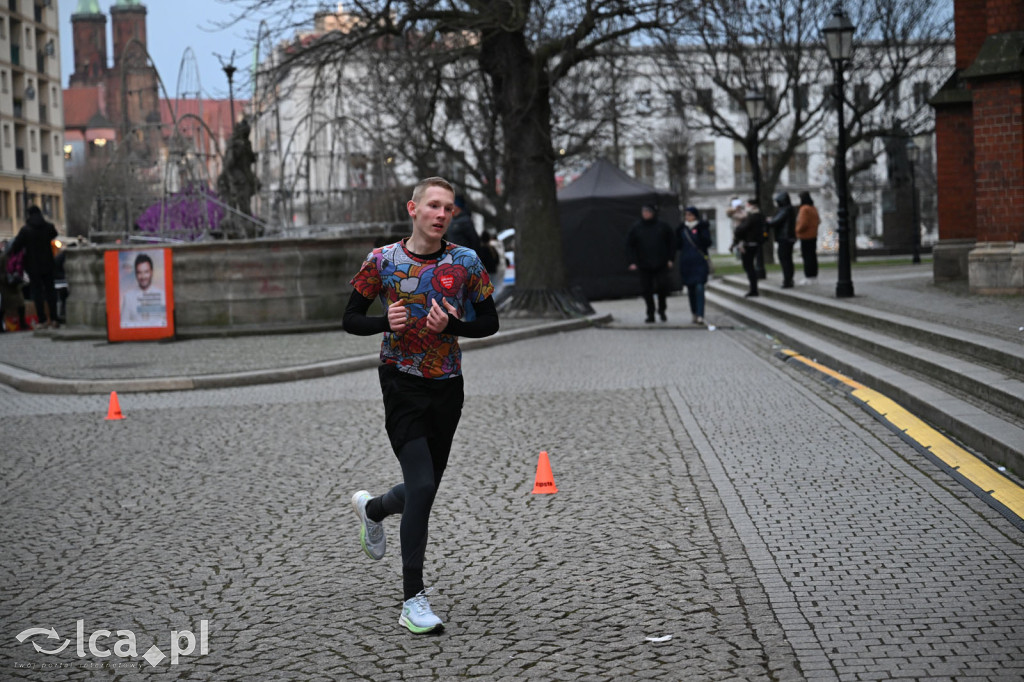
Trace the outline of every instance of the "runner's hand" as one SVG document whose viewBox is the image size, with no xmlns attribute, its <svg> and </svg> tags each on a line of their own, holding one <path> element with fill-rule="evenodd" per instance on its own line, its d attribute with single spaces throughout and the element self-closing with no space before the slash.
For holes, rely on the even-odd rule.
<svg viewBox="0 0 1024 682">
<path fill-rule="evenodd" d="M 410 318 L 410 314 L 407 307 L 400 301 L 396 301 L 389 306 L 387 313 L 387 317 L 390 330 L 395 333 L 400 333 L 405 331 L 409 326 Z"/>
<path fill-rule="evenodd" d="M 436 299 L 432 301 L 430 310 L 427 317 L 426 324 L 427 329 L 432 333 L 439 333 L 443 332 L 449 321 L 449 314 L 456 316 L 456 309 L 446 300 L 443 301 L 444 305 L 444 309 L 439 305 Z"/>
</svg>

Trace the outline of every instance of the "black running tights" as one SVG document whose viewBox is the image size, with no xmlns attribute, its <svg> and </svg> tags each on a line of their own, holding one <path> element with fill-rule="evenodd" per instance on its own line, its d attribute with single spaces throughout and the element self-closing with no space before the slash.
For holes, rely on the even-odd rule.
<svg viewBox="0 0 1024 682">
<path fill-rule="evenodd" d="M 367 514 L 371 520 L 382 521 L 386 516 L 401 514 L 400 536 L 402 553 L 404 601 L 410 599 L 424 589 L 423 570 L 428 532 L 428 522 L 433 502 L 447 464 L 450 445 L 439 444 L 431 449 L 427 437 L 420 437 L 406 443 L 399 450 L 398 457 L 403 473 L 403 483 L 397 485 L 381 496 L 367 503 Z"/>
</svg>

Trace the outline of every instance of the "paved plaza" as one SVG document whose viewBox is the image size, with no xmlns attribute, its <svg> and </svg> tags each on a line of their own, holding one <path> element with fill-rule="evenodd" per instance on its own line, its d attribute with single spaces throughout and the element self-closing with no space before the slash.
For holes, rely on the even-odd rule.
<svg viewBox="0 0 1024 682">
<path fill-rule="evenodd" d="M 401 585 L 397 519 L 388 519 L 389 555 L 376 564 L 362 554 L 348 497 L 359 487 L 378 493 L 398 480 L 399 469 L 387 443 L 375 370 L 365 369 L 324 378 L 235 388 L 121 395 L 122 421 L 106 421 L 107 395 L 28 395 L 0 385 L 3 530 L 0 680 L 130 679 L 159 672 L 171 679 L 250 680 L 347 679 L 634 680 L 1024 679 L 1024 534 L 829 384 L 777 360 L 772 340 L 719 316 L 716 331 L 673 325 L 631 324 L 632 307 L 621 306 L 615 324 L 473 349 L 465 354 L 467 403 L 451 461 L 433 513 L 426 574 L 435 611 L 447 622 L 443 635 L 414 636 L 398 625 Z M 558 493 L 531 495 L 539 451 L 548 451 Z M 686 305 L 676 296 L 669 315 Z"/>
</svg>

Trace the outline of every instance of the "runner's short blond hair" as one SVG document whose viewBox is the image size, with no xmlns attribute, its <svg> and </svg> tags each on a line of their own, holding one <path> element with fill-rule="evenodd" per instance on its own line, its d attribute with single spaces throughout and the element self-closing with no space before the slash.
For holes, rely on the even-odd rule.
<svg viewBox="0 0 1024 682">
<path fill-rule="evenodd" d="M 443 178 L 436 176 L 432 176 L 424 179 L 418 182 L 413 191 L 411 201 L 418 203 L 424 192 L 430 187 L 440 187 L 449 191 L 454 195 L 455 192 L 451 184 Z"/>
</svg>

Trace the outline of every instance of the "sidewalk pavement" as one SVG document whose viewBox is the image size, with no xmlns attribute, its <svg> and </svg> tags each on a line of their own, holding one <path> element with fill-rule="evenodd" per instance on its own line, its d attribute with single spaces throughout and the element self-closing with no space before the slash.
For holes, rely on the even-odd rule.
<svg viewBox="0 0 1024 682">
<path fill-rule="evenodd" d="M 0 382 L 26 392 L 49 393 L 88 393 L 181 390 L 237 386 L 312 378 L 376 366 L 380 337 L 354 337 L 340 330 L 305 333 L 271 334 L 177 341 L 112 344 L 102 340 L 65 340 L 52 331 L 0 334 Z M 1024 345 L 1024 296 L 983 296 L 969 293 L 964 283 L 934 284 L 930 262 L 915 265 L 857 264 L 853 271 L 855 297 L 841 300 L 848 305 L 887 311 L 914 319 L 936 321 Z M 464 350 L 577 329 L 595 324 L 609 324 L 614 327 L 645 326 L 643 303 L 638 298 L 593 302 L 596 314 L 582 320 L 503 319 L 500 334 L 486 339 L 462 339 Z M 701 329 L 691 324 L 685 292 L 671 297 L 667 321 L 653 327 Z M 835 299 L 835 269 L 824 269 L 815 284 L 798 287 L 801 293 Z M 710 309 L 706 320 L 713 326 L 727 319 Z M 781 275 L 772 272 L 763 286 L 780 286 Z"/>
</svg>

